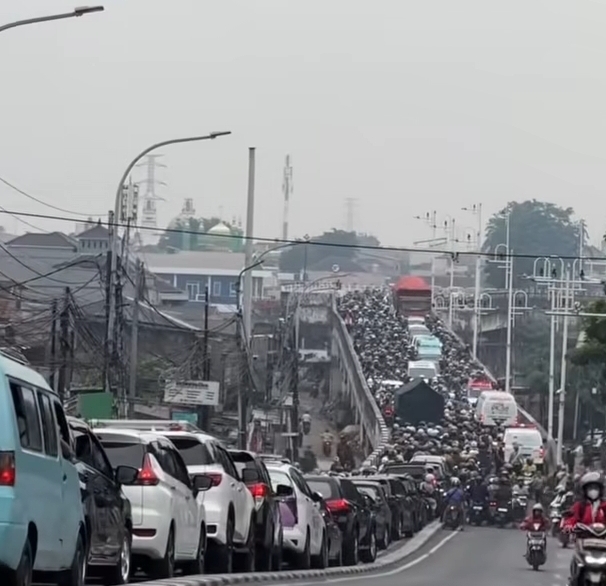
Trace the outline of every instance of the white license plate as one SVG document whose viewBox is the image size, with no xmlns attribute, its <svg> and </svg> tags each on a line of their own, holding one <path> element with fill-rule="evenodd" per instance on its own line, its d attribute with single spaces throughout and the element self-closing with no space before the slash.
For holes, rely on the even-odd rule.
<svg viewBox="0 0 606 586">
<path fill-rule="evenodd" d="M 507 513 L 508 511 L 507 509 L 499 508 L 498 511 L 499 512 Z"/>
<path fill-rule="evenodd" d="M 484 507 L 476 506 L 472 508 L 474 509 L 472 510 L 477 511 L 482 511 Z"/>
</svg>

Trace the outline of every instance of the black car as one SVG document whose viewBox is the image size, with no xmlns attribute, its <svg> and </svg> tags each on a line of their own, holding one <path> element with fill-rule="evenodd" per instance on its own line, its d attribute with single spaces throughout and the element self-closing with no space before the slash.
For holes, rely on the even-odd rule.
<svg viewBox="0 0 606 586">
<path fill-rule="evenodd" d="M 311 490 L 322 495 L 327 507 L 343 534 L 343 549 L 342 560 L 344 565 L 356 565 L 359 559 L 366 563 L 371 563 L 375 561 L 377 553 L 376 522 L 375 515 L 372 509 L 372 505 L 364 495 L 360 493 L 351 479 L 333 476 L 321 475 L 323 476 L 306 476 L 306 480 Z"/>
<path fill-rule="evenodd" d="M 283 539 L 282 526 L 278 501 L 272 489 L 271 480 L 263 459 L 257 455 L 247 451 L 239 450 L 228 450 L 242 479 L 254 497 L 256 509 L 255 526 L 256 550 L 255 565 L 257 571 L 265 571 L 280 570 L 282 563 L 282 549 Z"/>
<path fill-rule="evenodd" d="M 397 476 L 401 482 L 405 490 L 406 495 L 413 510 L 415 519 L 414 521 L 416 531 L 420 531 L 425 526 L 429 520 L 429 513 L 428 504 L 421 492 L 420 487 L 420 483 L 411 476 L 406 474 Z"/>
<path fill-rule="evenodd" d="M 339 567 L 343 565 L 343 535 L 334 517 L 328 508 L 324 499 L 319 504 L 326 527 L 328 542 L 328 553 L 329 565 Z"/>
<path fill-rule="evenodd" d="M 80 420 L 73 418 L 68 418 L 75 451 L 75 464 L 79 474 L 88 536 L 89 551 L 88 566 L 91 574 L 99 575 L 108 586 L 126 584 L 130 581 L 131 566 L 132 522 L 130 501 L 124 495 L 120 485 L 134 484 L 138 475 L 138 469 L 127 466 L 118 466 L 114 472 L 102 446 L 88 426 Z"/>
<path fill-rule="evenodd" d="M 392 526 L 392 514 L 384 488 L 380 483 L 366 480 L 364 478 L 357 477 L 351 479 L 361 493 L 369 497 L 372 501 L 376 517 L 377 537 L 379 545 L 382 549 L 386 549 L 391 542 Z"/>
<path fill-rule="evenodd" d="M 382 485 L 386 493 L 392 514 L 392 540 L 399 540 L 405 537 L 412 537 L 415 530 L 415 516 L 412 504 L 410 499 L 406 498 L 406 492 L 400 481 L 395 476 L 381 475 L 365 477 L 366 479 L 378 482 Z"/>
</svg>

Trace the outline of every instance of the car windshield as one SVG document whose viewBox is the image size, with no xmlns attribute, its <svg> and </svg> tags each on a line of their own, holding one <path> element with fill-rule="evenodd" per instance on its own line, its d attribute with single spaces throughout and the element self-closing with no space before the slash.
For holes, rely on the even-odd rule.
<svg viewBox="0 0 606 586">
<path fill-rule="evenodd" d="M 289 487 L 294 488 L 291 480 L 289 476 L 285 473 L 281 471 L 268 469 L 273 491 L 276 492 L 278 485 L 284 485 Z"/>
<path fill-rule="evenodd" d="M 105 450 L 111 464 L 114 469 L 120 466 L 130 466 L 138 469 L 142 467 L 143 461 L 145 454 L 145 448 L 142 444 L 108 439 L 99 438 Z"/>
<path fill-rule="evenodd" d="M 334 483 L 327 479 L 314 479 L 306 478 L 307 482 L 312 492 L 320 493 L 325 500 L 335 499 L 339 497 L 338 492 Z"/>
<path fill-rule="evenodd" d="M 173 443 L 180 453 L 187 467 L 188 466 L 194 466 L 209 465 L 213 463 L 213 459 L 205 445 L 197 439 L 188 437 L 180 437 L 172 436 L 168 438 Z"/>
<path fill-rule="evenodd" d="M 372 485 L 365 485 L 356 483 L 356 486 L 360 492 L 369 496 L 375 500 L 377 500 L 380 498 L 379 491 L 377 487 Z"/>
</svg>

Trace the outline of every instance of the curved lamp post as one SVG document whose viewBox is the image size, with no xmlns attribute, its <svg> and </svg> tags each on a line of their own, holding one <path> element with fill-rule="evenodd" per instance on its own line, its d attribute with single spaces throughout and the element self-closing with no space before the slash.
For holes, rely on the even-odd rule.
<svg viewBox="0 0 606 586">
<path fill-rule="evenodd" d="M 0 32 L 2 32 L 13 28 L 46 22 L 80 17 L 88 14 L 105 11 L 103 6 L 93 6 L 91 7 L 82 7 L 76 8 L 71 12 L 31 18 L 0 25 Z"/>
</svg>

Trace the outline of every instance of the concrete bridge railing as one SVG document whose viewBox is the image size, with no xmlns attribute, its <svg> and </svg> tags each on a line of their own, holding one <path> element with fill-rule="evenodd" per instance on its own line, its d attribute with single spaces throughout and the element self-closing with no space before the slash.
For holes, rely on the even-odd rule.
<svg viewBox="0 0 606 586">
<path fill-rule="evenodd" d="M 340 394 L 348 401 L 354 413 L 355 419 L 361 430 L 360 443 L 368 455 L 363 465 L 367 466 L 378 465 L 383 446 L 389 442 L 390 432 L 383 418 L 380 410 L 368 386 L 346 325 L 337 310 L 335 301 L 332 308 L 332 364 L 330 382 L 330 391 L 331 397 Z"/>
</svg>

